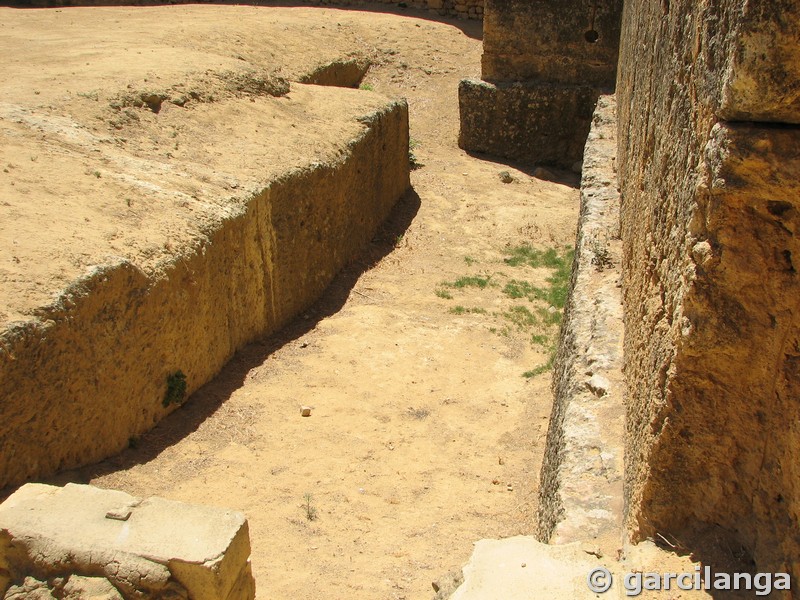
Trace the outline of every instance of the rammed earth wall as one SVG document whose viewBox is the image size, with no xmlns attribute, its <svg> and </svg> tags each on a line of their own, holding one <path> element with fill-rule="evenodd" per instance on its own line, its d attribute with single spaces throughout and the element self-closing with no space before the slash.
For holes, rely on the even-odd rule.
<svg viewBox="0 0 800 600">
<path fill-rule="evenodd" d="M 38 318 L 17 323 L 0 333 L 0 488 L 67 468 L 97 461 L 126 447 L 131 437 L 140 434 L 178 405 L 163 406 L 170 374 L 185 372 L 188 395 L 210 380 L 242 345 L 275 331 L 318 298 L 339 270 L 363 249 L 409 184 L 407 104 L 397 101 L 360 118 L 364 128 L 339 157 L 288 172 L 265 185 L 189 251 L 174 256 L 172 264 L 159 275 L 148 274 L 126 259 L 100 266 L 68 287 L 53 305 L 40 309 Z"/>
</svg>

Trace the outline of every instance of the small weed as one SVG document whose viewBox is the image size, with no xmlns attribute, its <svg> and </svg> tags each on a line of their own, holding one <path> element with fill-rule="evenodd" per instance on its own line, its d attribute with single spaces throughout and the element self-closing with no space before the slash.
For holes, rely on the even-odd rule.
<svg viewBox="0 0 800 600">
<path fill-rule="evenodd" d="M 532 301 L 537 298 L 535 297 L 541 294 L 541 290 L 530 284 L 529 282 L 516 280 L 512 280 L 504 286 L 503 291 L 506 295 L 513 299 L 519 299 L 525 297 Z"/>
<path fill-rule="evenodd" d="M 415 155 L 415 149 L 419 146 L 419 142 L 413 138 L 409 138 L 409 146 L 408 155 L 410 168 L 414 170 L 418 169 L 424 166 Z"/>
<path fill-rule="evenodd" d="M 409 407 L 407 411 L 408 417 L 418 420 L 423 420 L 429 416 L 431 412 L 427 409 Z"/>
<path fill-rule="evenodd" d="M 394 244 L 395 248 L 397 248 L 401 246 L 401 245 L 404 240 L 404 234 L 399 234 L 401 235 L 396 236 Z"/>
<path fill-rule="evenodd" d="M 591 246 L 591 249 L 593 256 L 590 263 L 595 266 L 597 271 L 601 272 L 606 268 L 612 268 L 614 264 L 609 252 L 608 248 L 597 240 L 594 240 Z"/>
<path fill-rule="evenodd" d="M 565 256 L 560 256 L 558 252 L 555 248 L 549 248 L 543 251 L 535 249 L 526 244 L 505 250 L 508 256 L 504 261 L 507 265 L 515 267 L 525 264 L 534 268 L 545 267 L 556 269 L 562 267 L 565 261 Z"/>
<path fill-rule="evenodd" d="M 464 260 L 467 265 L 471 266 L 477 262 L 478 261 L 474 258 L 470 256 L 464 256 Z"/>
<path fill-rule="evenodd" d="M 303 507 L 305 514 L 306 519 L 309 521 L 315 521 L 318 517 L 318 512 L 316 508 L 313 504 L 313 495 L 310 493 L 306 493 L 304 496 L 304 501 Z"/>
<path fill-rule="evenodd" d="M 95 170 L 93 173 L 93 175 L 97 178 L 101 178 L 101 174 L 100 171 Z"/>
<path fill-rule="evenodd" d="M 547 362 L 531 370 L 527 371 L 523 373 L 523 377 L 530 379 L 537 376 L 542 374 L 548 371 L 552 368 L 554 359 L 554 354 L 551 355 Z"/>
<path fill-rule="evenodd" d="M 468 314 L 487 314 L 487 311 L 485 309 L 478 307 L 466 307 L 459 305 L 448 310 L 450 311 L 448 312 L 459 315 Z"/>
<path fill-rule="evenodd" d="M 372 84 L 366 83 L 361 83 L 359 87 L 360 90 L 370 91 L 374 91 L 374 87 Z"/>
<path fill-rule="evenodd" d="M 449 283 L 442 283 L 447 287 L 462 289 L 468 287 L 476 287 L 484 290 L 490 284 L 491 276 L 465 276 L 459 278 L 453 282 Z"/>
<path fill-rule="evenodd" d="M 165 408 L 174 403 L 181 404 L 185 398 L 187 388 L 186 375 L 180 370 L 167 376 L 167 389 L 162 403 Z"/>
<path fill-rule="evenodd" d="M 540 324 L 537 318 L 527 307 L 518 305 L 513 307 L 503 313 L 503 317 L 511 321 L 520 331 L 525 330 Z"/>
<path fill-rule="evenodd" d="M 445 289 L 441 288 L 437 288 L 435 291 L 436 296 L 437 296 L 444 299 L 452 300 L 453 298 L 452 294 Z"/>
<path fill-rule="evenodd" d="M 548 336 L 543 334 L 533 334 L 531 337 L 531 343 L 534 345 L 538 345 L 544 347 L 548 347 L 550 341 Z"/>
<path fill-rule="evenodd" d="M 562 312 L 551 307 L 547 309 L 541 307 L 537 307 L 536 311 L 542 323 L 547 326 L 558 325 L 561 323 L 562 317 Z"/>
</svg>

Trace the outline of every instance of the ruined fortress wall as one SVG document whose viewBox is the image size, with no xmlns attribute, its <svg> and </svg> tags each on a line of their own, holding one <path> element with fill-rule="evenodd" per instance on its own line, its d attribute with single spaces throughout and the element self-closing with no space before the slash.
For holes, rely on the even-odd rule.
<svg viewBox="0 0 800 600">
<path fill-rule="evenodd" d="M 516 0 L 487 0 L 488 4 L 484 24 L 484 52 L 482 58 L 482 79 L 493 83 L 530 80 L 545 82 L 608 88 L 613 87 L 616 73 L 622 2 L 618 0 L 595 2 L 584 0 L 539 1 L 535 2 Z"/>
<path fill-rule="evenodd" d="M 53 305 L 40 311 L 38 319 L 23 323 L 0 333 L 0 487 L 102 459 L 124 448 L 132 437 L 145 431 L 178 405 L 163 406 L 170 376 L 180 370 L 186 375 L 187 395 L 211 379 L 242 345 L 276 330 L 318 298 L 339 270 L 363 249 L 397 200 L 409 187 L 407 105 L 403 102 L 393 102 L 363 118 L 364 130 L 338 159 L 286 173 L 250 199 L 244 210 L 231 216 L 190 251 L 176 257 L 163 276 L 149 276 L 126 260 L 100 267 L 70 286 Z"/>
<path fill-rule="evenodd" d="M 534 2 L 515 0 L 486 0 L 484 20 L 484 50 L 482 60 L 482 81 L 466 79 L 459 86 L 460 118 L 459 146 L 469 151 L 485 153 L 529 164 L 544 164 L 570 168 L 581 161 L 595 105 L 601 91 L 613 88 L 615 80 L 622 0 L 599 2 L 587 0 L 541 0 Z"/>
<path fill-rule="evenodd" d="M 732 548 L 744 548 L 762 569 L 792 572 L 800 578 L 800 467 L 797 458 L 800 447 L 800 230 L 800 6 L 795 0 L 723 0 L 709 4 L 678 0 L 632 0 L 625 3 L 617 89 L 619 118 L 619 169 L 622 186 L 621 231 L 623 239 L 626 377 L 628 386 L 626 446 L 626 516 L 635 537 L 671 535 L 683 544 L 694 535 L 702 546 L 704 528 Z"/>
</svg>

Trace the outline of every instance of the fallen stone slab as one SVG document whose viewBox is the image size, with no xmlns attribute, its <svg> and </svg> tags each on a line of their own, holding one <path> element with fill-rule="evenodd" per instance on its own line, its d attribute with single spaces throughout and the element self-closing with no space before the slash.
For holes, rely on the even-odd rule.
<svg viewBox="0 0 800 600">
<path fill-rule="evenodd" d="M 41 484 L 26 484 L 0 505 L 0 592 L 6 598 L 40 597 L 111 598 L 133 599 L 252 600 L 255 595 L 255 583 L 251 572 L 248 523 L 244 515 L 237 512 L 157 498 L 139 499 L 122 492 L 69 483 L 63 488 Z"/>
</svg>

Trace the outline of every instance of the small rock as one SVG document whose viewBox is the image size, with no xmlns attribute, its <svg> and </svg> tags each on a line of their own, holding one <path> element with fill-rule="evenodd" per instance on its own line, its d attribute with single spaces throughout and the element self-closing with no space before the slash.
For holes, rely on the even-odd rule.
<svg viewBox="0 0 800 600">
<path fill-rule="evenodd" d="M 85 577 L 72 574 L 63 589 L 64 596 L 64 600 L 123 600 L 118 590 L 106 579 L 102 577 Z"/>
<path fill-rule="evenodd" d="M 599 397 L 605 396 L 610 385 L 610 382 L 605 378 L 595 373 L 586 384 L 589 390 L 595 395 Z"/>
<path fill-rule="evenodd" d="M 599 547 L 592 545 L 588 543 L 581 544 L 582 551 L 597 558 L 602 558 L 603 554 Z"/>
<path fill-rule="evenodd" d="M 506 184 L 512 183 L 514 181 L 514 177 L 507 171 L 503 171 L 499 173 L 499 177 L 502 182 Z"/>
<path fill-rule="evenodd" d="M 51 593 L 46 583 L 29 576 L 25 578 L 24 582 L 20 585 L 13 585 L 9 587 L 4 596 L 4 600 L 55 600 L 55 598 Z"/>
<path fill-rule="evenodd" d="M 311 415 L 312 408 L 308 406 L 302 406 L 301 409 L 301 416 L 304 417 L 310 417 Z"/>
</svg>

